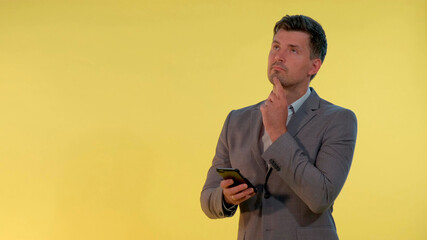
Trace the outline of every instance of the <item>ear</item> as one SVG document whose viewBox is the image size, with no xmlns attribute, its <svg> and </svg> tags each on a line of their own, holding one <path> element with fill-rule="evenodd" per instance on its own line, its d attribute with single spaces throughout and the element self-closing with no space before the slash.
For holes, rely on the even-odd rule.
<svg viewBox="0 0 427 240">
<path fill-rule="evenodd" d="M 308 73 L 311 76 L 315 75 L 319 70 L 322 64 L 322 61 L 318 58 L 314 58 L 316 59 L 311 60 L 311 68 Z"/>
</svg>

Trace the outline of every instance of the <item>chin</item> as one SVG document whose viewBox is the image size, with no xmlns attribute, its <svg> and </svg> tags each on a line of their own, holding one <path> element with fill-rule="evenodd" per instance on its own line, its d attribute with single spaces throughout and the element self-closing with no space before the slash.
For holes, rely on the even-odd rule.
<svg viewBox="0 0 427 240">
<path fill-rule="evenodd" d="M 287 84 L 285 79 L 282 77 L 278 75 L 274 74 L 268 77 L 270 82 L 270 83 L 274 85 L 273 80 L 274 77 L 277 77 L 279 80 L 281 84 L 284 88 L 289 85 Z"/>
</svg>

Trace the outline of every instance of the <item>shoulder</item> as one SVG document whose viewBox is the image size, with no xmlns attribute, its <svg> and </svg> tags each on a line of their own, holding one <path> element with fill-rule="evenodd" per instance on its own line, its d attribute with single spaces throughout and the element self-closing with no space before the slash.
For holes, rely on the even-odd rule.
<svg viewBox="0 0 427 240">
<path fill-rule="evenodd" d="M 303 105 L 302 109 L 306 109 L 306 111 L 316 111 L 318 115 L 319 114 L 325 117 L 331 117 L 335 115 L 351 115 L 355 117 L 355 115 L 352 111 L 348 109 L 334 104 L 320 97 L 317 93 L 313 88 L 309 88 L 311 89 L 311 93 L 309 97 Z"/>
<path fill-rule="evenodd" d="M 263 103 L 263 100 L 262 102 L 242 108 L 233 110 L 229 113 L 225 122 L 225 126 L 229 129 L 238 129 L 242 130 L 244 129 L 248 130 L 252 125 L 262 121 L 262 115 L 261 117 L 260 107 Z"/>
<path fill-rule="evenodd" d="M 324 135 L 325 139 L 340 139 L 344 137 L 346 139 L 356 139 L 357 131 L 357 119 L 355 114 L 352 110 L 333 104 L 332 103 L 322 99 L 320 99 L 318 113 L 318 121 L 324 130 Z"/>
<path fill-rule="evenodd" d="M 336 119 L 334 118 L 343 119 L 351 119 L 356 120 L 356 116 L 354 112 L 351 110 L 334 104 L 330 102 L 323 99 L 320 99 L 319 104 L 319 114 L 326 118 L 331 119 Z"/>
<path fill-rule="evenodd" d="M 354 112 L 349 109 L 336 105 L 324 99 L 319 97 L 319 96 L 313 88 L 311 88 L 311 94 L 302 107 L 307 113 L 313 111 L 317 115 L 319 120 L 332 123 L 342 122 L 344 120 L 349 120 L 356 123 L 356 116 Z"/>
<path fill-rule="evenodd" d="M 229 118 L 234 119 L 239 119 L 248 117 L 255 113 L 260 112 L 260 107 L 263 103 L 265 101 L 262 101 L 256 104 L 245 107 L 238 109 L 232 110 L 229 114 Z"/>
</svg>

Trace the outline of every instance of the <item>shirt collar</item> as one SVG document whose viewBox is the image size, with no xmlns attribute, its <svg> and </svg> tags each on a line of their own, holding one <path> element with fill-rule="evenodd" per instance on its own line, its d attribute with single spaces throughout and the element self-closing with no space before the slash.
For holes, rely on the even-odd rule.
<svg viewBox="0 0 427 240">
<path fill-rule="evenodd" d="M 292 106 L 294 110 L 294 112 L 298 111 L 299 107 L 300 108 L 310 95 L 311 91 L 310 88 L 308 88 L 306 93 L 300 98 L 291 104 L 289 105 L 289 109 Z"/>
</svg>

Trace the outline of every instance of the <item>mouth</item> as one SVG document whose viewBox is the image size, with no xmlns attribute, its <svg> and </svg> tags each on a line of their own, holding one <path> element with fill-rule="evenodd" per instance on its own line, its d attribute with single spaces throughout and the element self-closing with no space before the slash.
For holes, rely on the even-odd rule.
<svg viewBox="0 0 427 240">
<path fill-rule="evenodd" d="M 287 71 L 287 68 L 283 65 L 278 63 L 274 63 L 271 67 L 271 70 L 282 71 Z"/>
<path fill-rule="evenodd" d="M 284 69 L 280 67 L 276 66 L 271 67 L 272 70 L 280 71 L 284 71 Z"/>
</svg>

